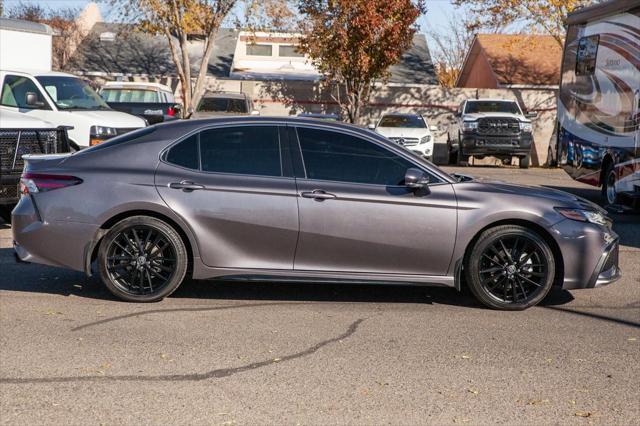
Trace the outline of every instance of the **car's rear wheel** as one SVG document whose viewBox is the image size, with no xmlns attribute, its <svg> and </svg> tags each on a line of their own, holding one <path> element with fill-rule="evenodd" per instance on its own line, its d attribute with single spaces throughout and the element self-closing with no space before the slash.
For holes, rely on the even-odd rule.
<svg viewBox="0 0 640 426">
<path fill-rule="evenodd" d="M 525 155 L 527 156 L 521 157 L 520 156 L 519 163 L 519 167 L 523 169 L 528 169 L 530 166 L 530 154 Z"/>
<path fill-rule="evenodd" d="M 608 205 L 612 205 L 618 203 L 618 196 L 616 188 L 616 175 L 615 170 L 612 163 L 609 163 L 606 168 L 604 175 L 604 180 L 602 186 L 602 194 L 605 201 Z"/>
<path fill-rule="evenodd" d="M 98 255 L 98 265 L 101 279 L 108 289 L 117 297 L 127 301 L 142 302 L 152 302 L 160 300 L 174 292 L 185 277 L 188 264 L 188 255 L 184 244 L 180 236 L 171 226 L 156 218 L 145 216 L 133 216 L 118 223 L 109 230 L 102 240 Z"/>
<path fill-rule="evenodd" d="M 482 233 L 465 260 L 465 267 L 467 282 L 472 292 L 479 301 L 490 308 L 508 310 L 522 310 L 538 304 L 547 294 L 553 285 L 555 270 L 555 262 L 553 254 L 547 242 L 535 232 L 525 227 L 513 225 L 505 225 L 489 229 Z"/>
</svg>

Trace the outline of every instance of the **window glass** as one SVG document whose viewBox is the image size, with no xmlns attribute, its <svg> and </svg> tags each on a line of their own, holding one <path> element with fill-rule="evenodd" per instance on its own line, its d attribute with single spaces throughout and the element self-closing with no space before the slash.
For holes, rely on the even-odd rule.
<svg viewBox="0 0 640 426">
<path fill-rule="evenodd" d="M 32 80 L 26 77 L 11 75 L 7 75 L 4 80 L 0 103 L 5 106 L 32 109 L 49 109 L 47 104 L 42 94 Z M 36 96 L 36 101 L 39 105 L 27 105 L 26 97 L 27 93 L 34 93 Z"/>
<path fill-rule="evenodd" d="M 201 133 L 200 138 L 201 161 L 202 171 L 240 174 L 270 176 L 282 176 L 282 171 L 278 130 L 277 126 L 239 126 L 206 130 Z"/>
<path fill-rule="evenodd" d="M 149 90 L 135 89 L 104 89 L 101 94 L 102 98 L 109 102 L 127 102 L 150 103 L 154 103 L 158 102 L 158 97 L 157 92 Z"/>
<path fill-rule="evenodd" d="M 468 101 L 467 100 L 465 114 L 480 113 L 500 113 L 521 114 L 519 107 L 516 102 L 508 101 L 474 101 Z"/>
<path fill-rule="evenodd" d="M 179 166 L 192 169 L 199 169 L 198 158 L 198 146 L 197 135 L 193 135 L 172 147 L 167 154 L 166 161 Z"/>
<path fill-rule="evenodd" d="M 297 46 L 289 45 L 280 45 L 279 48 L 278 53 L 280 57 L 304 57 L 304 53 L 300 51 L 299 51 Z"/>
<path fill-rule="evenodd" d="M 105 102 L 88 83 L 79 78 L 63 76 L 41 76 L 36 77 L 38 81 L 47 91 L 58 108 L 62 110 L 91 110 L 110 109 Z"/>
<path fill-rule="evenodd" d="M 385 115 L 380 122 L 379 127 L 391 127 L 414 128 L 427 128 L 423 118 L 418 115 Z"/>
<path fill-rule="evenodd" d="M 591 35 L 593 36 L 584 37 L 579 40 L 578 45 L 576 63 L 576 68 L 575 72 L 576 76 L 587 75 L 591 75 L 595 72 L 597 53 L 599 41 L 599 35 Z"/>
<path fill-rule="evenodd" d="M 402 185 L 407 168 L 416 167 L 407 160 L 384 148 L 366 140 L 342 133 L 301 127 L 297 129 L 305 167 L 309 179 L 384 185 Z"/>
<path fill-rule="evenodd" d="M 256 44 L 246 44 L 246 54 L 253 56 L 272 56 L 272 45 Z"/>
</svg>

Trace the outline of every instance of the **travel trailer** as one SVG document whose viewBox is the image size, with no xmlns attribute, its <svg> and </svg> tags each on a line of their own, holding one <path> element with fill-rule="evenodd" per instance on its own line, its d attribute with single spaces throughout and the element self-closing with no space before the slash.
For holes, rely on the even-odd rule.
<svg viewBox="0 0 640 426">
<path fill-rule="evenodd" d="M 562 75 L 558 105 L 558 137 L 555 155 L 559 164 L 575 179 L 601 188 L 604 201 L 608 204 L 637 203 L 640 198 L 640 5 L 637 0 L 615 0 L 580 9 L 569 14 L 566 21 L 568 25 L 562 64 Z"/>
</svg>

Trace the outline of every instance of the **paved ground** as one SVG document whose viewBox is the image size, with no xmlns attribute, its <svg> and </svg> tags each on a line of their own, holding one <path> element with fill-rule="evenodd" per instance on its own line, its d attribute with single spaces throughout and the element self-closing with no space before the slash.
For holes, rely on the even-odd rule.
<svg viewBox="0 0 640 426">
<path fill-rule="evenodd" d="M 494 312 L 480 307 L 469 297 L 447 289 L 371 286 L 247 284 L 194 282 L 185 284 L 174 296 L 158 304 L 144 305 L 117 302 L 93 279 L 85 279 L 82 274 L 42 266 L 13 264 L 8 227 L 0 224 L 0 423 L 7 424 L 173 424 L 336 424 L 498 423 L 511 424 L 632 424 L 640 418 L 640 216 L 618 216 L 614 227 L 622 235 L 621 265 L 625 274 L 622 281 L 602 289 L 572 292 L 556 291 L 540 306 L 521 313 Z M 467 168 L 465 173 L 563 188 L 594 199 L 598 192 L 569 180 L 560 170 L 528 170 L 497 168 Z"/>
</svg>

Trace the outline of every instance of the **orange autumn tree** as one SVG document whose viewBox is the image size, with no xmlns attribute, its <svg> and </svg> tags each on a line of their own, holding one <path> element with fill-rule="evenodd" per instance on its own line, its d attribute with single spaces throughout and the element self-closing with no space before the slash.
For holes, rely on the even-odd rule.
<svg viewBox="0 0 640 426">
<path fill-rule="evenodd" d="M 417 29 L 416 20 L 425 9 L 423 0 L 416 1 L 406 0 L 300 0 L 299 7 L 302 29 L 300 49 L 310 57 L 315 65 L 333 87 L 332 97 L 339 105 L 343 113 L 350 123 L 359 123 L 362 111 L 368 100 L 374 82 L 388 78 L 388 68 L 399 62 L 401 56 L 412 44 L 413 36 Z"/>
<path fill-rule="evenodd" d="M 475 21 L 472 25 L 468 25 L 468 30 L 475 31 L 482 29 L 491 29 L 502 28 L 512 25 L 522 25 L 529 30 L 535 32 L 553 36 L 562 47 L 565 33 L 564 20 L 568 13 L 578 8 L 592 4 L 595 0 L 452 0 L 455 5 L 465 7 L 473 14 Z"/>
</svg>

